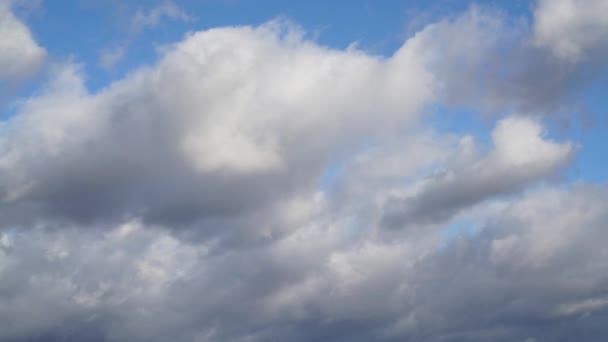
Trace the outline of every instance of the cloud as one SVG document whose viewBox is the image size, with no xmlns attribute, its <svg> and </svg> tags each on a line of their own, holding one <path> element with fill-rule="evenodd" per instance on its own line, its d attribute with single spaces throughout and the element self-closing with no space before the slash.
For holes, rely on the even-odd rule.
<svg viewBox="0 0 608 342">
<path fill-rule="evenodd" d="M 473 7 L 463 15 L 447 18 L 427 26 L 415 35 L 413 39 L 417 40 L 428 64 L 434 71 L 443 88 L 443 99 L 449 105 L 469 107 L 486 113 L 501 114 L 515 112 L 534 115 L 555 116 L 576 111 L 580 113 L 585 110 L 581 96 L 595 82 L 602 82 L 602 76 L 608 68 L 605 62 L 608 41 L 605 28 L 605 20 L 601 20 L 603 1 L 590 0 L 577 2 L 565 1 L 539 1 L 533 12 L 532 24 L 524 18 L 506 17 L 502 12 L 482 7 Z M 575 53 L 576 57 L 561 56 L 558 51 L 568 44 Z M 567 11 L 569 5 L 574 11 Z M 594 33 L 586 35 L 585 30 Z"/>
<path fill-rule="evenodd" d="M 28 225 L 39 216 L 81 223 L 119 219 L 132 215 L 141 216 L 148 222 L 161 223 L 177 228 L 216 219 L 240 219 L 305 193 L 313 192 L 328 159 L 362 138 L 390 134 L 395 126 L 413 124 L 425 102 L 432 98 L 433 80 L 407 42 L 396 55 L 388 59 L 369 56 L 359 51 L 337 51 L 318 46 L 302 39 L 298 30 L 276 21 L 256 28 L 248 27 L 216 29 L 194 34 L 177 44 L 154 67 L 141 69 L 97 94 L 89 94 L 84 87 L 77 67 L 69 65 L 57 72 L 55 83 L 48 86 L 45 92 L 24 102 L 16 117 L 5 125 L 0 145 L 3 176 L 1 180 L 2 216 L 13 225 Z"/>
<path fill-rule="evenodd" d="M 423 180 L 416 187 L 413 194 L 404 198 L 392 198 L 387 202 L 384 222 L 388 227 L 399 228 L 409 224 L 439 222 L 447 220 L 464 208 L 470 207 L 495 196 L 514 193 L 523 189 L 532 182 L 547 178 L 568 164 L 573 154 L 573 146 L 569 143 L 560 144 L 543 139 L 543 128 L 533 119 L 515 116 L 500 120 L 492 133 L 493 150 L 483 157 L 477 158 L 473 155 L 475 148 L 470 138 L 466 138 L 462 141 L 463 157 L 455 167 Z"/>
<path fill-rule="evenodd" d="M 601 53 L 604 57 L 608 47 L 608 25 L 604 14 L 608 9 L 608 4 L 601 0 L 588 0 L 584 1 L 562 0 L 555 1 L 541 0 L 534 12 L 535 19 L 534 26 L 534 42 L 540 46 L 546 47 L 559 58 L 574 63 L 587 61 L 595 58 L 589 54 Z"/>
<path fill-rule="evenodd" d="M 128 30 L 126 40 L 120 44 L 116 46 L 102 50 L 99 56 L 99 64 L 103 69 L 110 70 L 114 68 L 120 61 L 124 59 L 133 40 L 144 31 L 155 28 L 164 20 L 188 22 L 195 21 L 194 17 L 190 16 L 180 8 L 173 1 L 165 1 L 160 4 L 145 11 L 139 7 L 131 19 Z"/>
<path fill-rule="evenodd" d="M 8 90 L 13 85 L 22 81 L 33 74 L 39 68 L 46 58 L 46 51 L 36 43 L 29 29 L 12 13 L 10 1 L 2 1 L 0 4 L 0 85 L 2 85 L 3 91 Z M 8 95 L 0 93 L 0 98 Z"/>
<path fill-rule="evenodd" d="M 193 17 L 187 14 L 172 1 L 164 1 L 163 3 L 146 11 L 138 9 L 132 19 L 130 29 L 132 33 L 136 33 L 148 28 L 156 27 L 164 18 L 172 20 L 185 21 L 192 21 Z"/>
<path fill-rule="evenodd" d="M 256 26 L 217 28 L 189 34 L 182 41 L 168 46 L 155 64 L 140 68 L 95 93 L 86 89 L 81 67 L 70 61 L 51 70 L 50 82 L 19 104 L 15 116 L 0 124 L 0 341 L 411 341 L 506 341 L 597 340 L 606 335 L 606 234 L 608 187 L 599 184 L 546 182 L 566 168 L 577 148 L 573 142 L 553 140 L 545 130 L 548 98 L 559 107 L 571 99 L 555 97 L 574 83 L 560 83 L 555 91 L 549 82 L 482 72 L 485 64 L 497 51 L 497 44 L 532 42 L 532 31 L 513 29 L 503 17 L 476 8 L 463 15 L 429 25 L 404 43 L 393 56 L 378 57 L 356 49 L 335 50 L 305 39 L 305 33 L 293 24 L 279 20 Z M 491 104 L 512 115 L 496 120 L 487 151 L 466 134 L 443 133 L 425 115 L 429 106 L 460 102 L 482 107 Z M 513 62 L 518 73 L 533 65 L 562 65 L 547 47 L 533 46 Z M 470 220 L 476 229 L 445 240 L 454 220 Z M 497 92 L 519 84 L 539 93 Z M 541 116 L 511 110 L 528 106 L 544 109 Z M 598 66 L 579 58 L 573 68 Z M 329 183 L 321 181 L 333 170 L 341 170 Z M 470 95 L 487 85 L 478 98 Z"/>
<path fill-rule="evenodd" d="M 542 189 L 513 200 L 509 206 L 488 218 L 488 223 L 478 234 L 457 240 L 442 249 L 437 247 L 437 237 L 386 242 L 366 235 L 354 238 L 345 233 L 350 222 L 333 220 L 323 214 L 314 216 L 294 234 L 259 248 L 241 248 L 225 254 L 211 254 L 210 244 L 193 244 L 173 237 L 164 231 L 131 220 L 104 230 L 83 230 L 76 227 L 59 230 L 16 231 L 2 234 L 2 290 L 6 295 L 0 307 L 1 322 L 0 339 L 20 341 L 29 337 L 103 340 L 160 341 L 170 337 L 176 341 L 205 340 L 212 341 L 245 339 L 257 341 L 272 339 L 299 341 L 314 339 L 397 340 L 418 340 L 441 341 L 458 339 L 507 341 L 530 338 L 552 340 L 560 336 L 579 336 L 590 341 L 606 332 L 603 323 L 605 301 L 601 294 L 606 285 L 604 274 L 606 259 L 602 246 L 606 216 L 606 188 L 579 184 L 561 189 Z"/>
</svg>

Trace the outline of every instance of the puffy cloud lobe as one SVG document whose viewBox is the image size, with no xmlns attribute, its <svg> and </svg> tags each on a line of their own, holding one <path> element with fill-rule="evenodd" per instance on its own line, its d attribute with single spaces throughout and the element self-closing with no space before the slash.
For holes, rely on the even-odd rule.
<svg viewBox="0 0 608 342">
<path fill-rule="evenodd" d="M 463 15 L 442 20 L 426 27 L 415 35 L 427 63 L 434 72 L 442 88 L 442 100 L 452 105 L 469 107 L 486 112 L 502 114 L 512 112 L 537 115 L 554 116 L 581 110 L 583 103 L 581 97 L 589 86 L 595 82 L 606 83 L 602 76 L 608 69 L 606 62 L 608 39 L 606 28 L 606 21 L 603 17 L 605 2 L 601 0 L 566 1 L 539 1 L 534 8 L 532 24 L 521 18 L 510 18 L 499 12 L 482 7 L 473 7 Z"/>
<path fill-rule="evenodd" d="M 541 0 L 535 10 L 534 35 L 535 43 L 549 49 L 559 58 L 573 63 L 596 58 L 594 54 L 601 53 L 605 58 L 608 47 L 608 24 L 605 14 L 608 10 L 608 4 L 601 0 L 587 0 L 583 1 L 565 0 L 552 1 L 548 0 Z"/>
<path fill-rule="evenodd" d="M 463 158 L 454 167 L 421 181 L 412 194 L 404 198 L 391 198 L 385 206 L 384 224 L 388 227 L 399 228 L 412 224 L 427 223 L 447 220 L 464 208 L 468 208 L 494 196 L 514 193 L 522 189 L 531 182 L 546 179 L 569 163 L 574 149 L 569 142 L 561 144 L 543 139 L 543 128 L 533 119 L 515 116 L 500 120 L 492 133 L 493 149 L 486 155 L 478 159 L 471 155 L 475 149 L 470 138 L 463 139 L 461 146 Z"/>
<path fill-rule="evenodd" d="M 0 1 L 0 84 L 4 89 L 8 89 L 10 84 L 19 82 L 31 75 L 37 70 L 45 59 L 46 55 L 45 49 L 39 46 L 33 38 L 29 29 L 12 13 L 9 1 Z M 6 94 L 0 93 L 0 97 L 4 97 Z"/>
</svg>

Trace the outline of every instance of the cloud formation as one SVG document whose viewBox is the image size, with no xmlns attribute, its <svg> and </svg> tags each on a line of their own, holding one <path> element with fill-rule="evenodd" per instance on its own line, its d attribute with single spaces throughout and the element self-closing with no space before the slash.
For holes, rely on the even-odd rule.
<svg viewBox="0 0 608 342">
<path fill-rule="evenodd" d="M 470 137 L 465 137 L 461 142 L 462 151 L 453 169 L 448 169 L 421 181 L 413 194 L 404 198 L 393 198 L 388 201 L 384 221 L 388 227 L 397 228 L 412 224 L 447 220 L 464 208 L 468 208 L 484 200 L 495 196 L 509 194 L 519 191 L 532 182 L 548 178 L 569 163 L 574 149 L 569 143 L 560 144 L 542 139 L 542 127 L 532 119 L 521 117 L 509 117 L 498 122 L 492 134 L 493 150 L 483 157 L 475 157 L 475 147 Z"/>
<path fill-rule="evenodd" d="M 561 1 L 539 1 L 535 9 L 532 24 L 520 18 L 511 18 L 496 10 L 474 6 L 466 13 L 460 16 L 447 18 L 423 28 L 414 38 L 420 41 L 427 62 L 434 71 L 442 85 L 443 97 L 446 102 L 455 105 L 468 107 L 494 114 L 514 112 L 530 115 L 554 116 L 581 110 L 580 98 L 590 86 L 602 78 L 607 69 L 605 61 L 607 54 L 608 39 L 601 7 L 606 5 L 604 1 Z"/>
<path fill-rule="evenodd" d="M 570 0 L 561 0 L 555 1 L 541 0 L 534 13 L 535 17 L 534 30 L 534 40 L 536 44 L 547 47 L 560 59 L 575 63 L 585 59 L 594 58 L 595 54 L 600 53 L 605 56 L 608 46 L 608 25 L 604 14 L 608 9 L 608 4 L 601 0 L 592 0 L 581 2 Z"/>
<path fill-rule="evenodd" d="M 588 12 L 600 3 L 586 0 L 561 27 L 572 25 L 572 35 L 554 34 L 547 20 L 566 20 L 553 14 L 569 1 L 538 2 L 529 30 L 481 7 L 426 26 L 387 58 L 356 49 L 334 50 L 307 39 L 302 29 L 279 19 L 262 25 L 218 28 L 192 33 L 165 49 L 153 65 L 142 67 L 95 93 L 87 90 L 80 65 L 69 61 L 50 70 L 50 82 L 20 103 L 14 116 L 0 125 L 0 341 L 507 341 L 597 340 L 606 335 L 608 251 L 604 248 L 608 218 L 608 188 L 604 185 L 554 180 L 571 164 L 579 146 L 567 139 L 556 139 L 546 127 L 555 109 L 571 105 L 570 89 L 576 82 L 591 83 L 593 78 L 575 76 L 584 68 L 603 68 L 596 48 L 605 42 L 599 19 Z M 428 108 L 437 104 L 495 108 L 489 147 L 477 137 L 439 130 L 427 116 Z M 552 66 L 570 65 L 553 89 L 551 81 L 524 75 L 533 65 Z M 495 70 L 484 69 L 502 46 L 522 48 L 507 71 L 504 58 L 496 60 Z M 474 222 L 474 230 L 450 235 L 452 225 L 462 219 Z M 586 19 L 594 35 L 574 33 Z M 6 58 L 10 71 L 23 61 Z M 10 24 L 28 32 L 17 20 Z M 520 85 L 533 93 L 514 91 Z"/>
<path fill-rule="evenodd" d="M 11 10 L 11 2 L 4 0 L 0 2 L 0 85 L 2 89 L 0 92 L 0 102 L 11 91 L 15 90 L 15 84 L 20 83 L 35 72 L 39 68 L 46 58 L 46 51 L 36 43 L 28 27 L 15 16 Z"/>
<path fill-rule="evenodd" d="M 359 140 L 390 132 L 393 125 L 413 122 L 424 104 L 432 97 L 433 79 L 418 60 L 412 47 L 406 44 L 394 57 L 386 60 L 369 56 L 357 51 L 335 51 L 302 40 L 298 31 L 276 21 L 257 28 L 248 27 L 219 29 L 193 34 L 175 46 L 153 68 L 141 70 L 97 94 L 89 94 L 84 88 L 77 68 L 69 65 L 57 71 L 54 84 L 49 85 L 46 92 L 25 102 L 16 118 L 5 125 L 0 144 L 3 175 L 0 186 L 3 202 L 2 217 L 15 225 L 30 224 L 39 217 L 90 223 L 100 220 L 119 220 L 132 215 L 140 216 L 147 222 L 179 227 L 213 219 L 232 219 L 260 211 L 296 196 L 313 191 L 329 158 Z"/>
</svg>

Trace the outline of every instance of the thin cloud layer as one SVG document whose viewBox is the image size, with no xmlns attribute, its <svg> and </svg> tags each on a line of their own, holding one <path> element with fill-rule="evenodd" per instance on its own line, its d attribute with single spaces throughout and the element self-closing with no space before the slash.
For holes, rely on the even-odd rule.
<svg viewBox="0 0 608 342">
<path fill-rule="evenodd" d="M 163 18 L 182 21 L 190 21 L 194 19 L 181 9 L 172 1 L 166 1 L 161 4 L 147 11 L 140 9 L 137 10 L 131 22 L 130 29 L 131 33 L 136 33 L 144 29 L 157 26 Z"/>
<path fill-rule="evenodd" d="M 547 128 L 553 115 L 576 102 L 573 86 L 593 82 L 595 77 L 579 77 L 581 70 L 606 67 L 597 56 L 605 39 L 599 17 L 590 14 L 600 3 L 589 0 L 572 12 L 566 24 L 548 22 L 566 20 L 553 14 L 569 1 L 538 2 L 533 22 L 527 26 L 481 8 L 429 25 L 406 41 L 391 57 L 375 56 L 357 49 L 331 49 L 308 39 L 301 28 L 279 19 L 259 26 L 237 26 L 190 33 L 179 42 L 165 47 L 156 63 L 137 69 L 97 92 L 87 90 L 81 66 L 73 62 L 53 66 L 49 82 L 32 95 L 19 101 L 15 115 L 0 125 L 0 341 L 522 341 L 599 340 L 606 335 L 608 254 L 604 246 L 608 216 L 608 188 L 604 185 L 560 180 L 581 148 L 573 141 L 554 137 Z M 457 104 L 495 112 L 489 147 L 479 137 L 440 130 L 428 116 L 429 108 Z M 557 83 L 536 76 L 567 64 Z M 520 50 L 511 62 L 496 57 L 504 46 Z M 474 227 L 457 233 L 453 227 L 464 221 Z M 555 27 L 572 27 L 568 34 L 552 35 Z M 23 61 L 6 59 L 13 69 Z"/>
</svg>

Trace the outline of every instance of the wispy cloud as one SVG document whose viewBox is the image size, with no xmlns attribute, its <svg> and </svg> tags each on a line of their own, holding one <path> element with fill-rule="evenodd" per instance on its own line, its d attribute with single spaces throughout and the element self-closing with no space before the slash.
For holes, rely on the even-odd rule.
<svg viewBox="0 0 608 342">
<path fill-rule="evenodd" d="M 116 46 L 107 48 L 101 51 L 99 57 L 99 64 L 103 69 L 110 70 L 112 69 L 127 56 L 130 44 L 144 31 L 155 28 L 164 21 L 172 21 L 193 22 L 195 18 L 189 15 L 180 8 L 172 1 L 165 1 L 155 7 L 147 9 L 138 8 L 131 19 L 125 40 Z"/>
<path fill-rule="evenodd" d="M 145 29 L 152 28 L 160 24 L 162 20 L 169 20 L 189 22 L 194 20 L 194 17 L 187 14 L 172 1 L 165 1 L 161 4 L 148 10 L 138 9 L 131 21 L 130 28 L 131 34 L 135 34 Z"/>
</svg>

